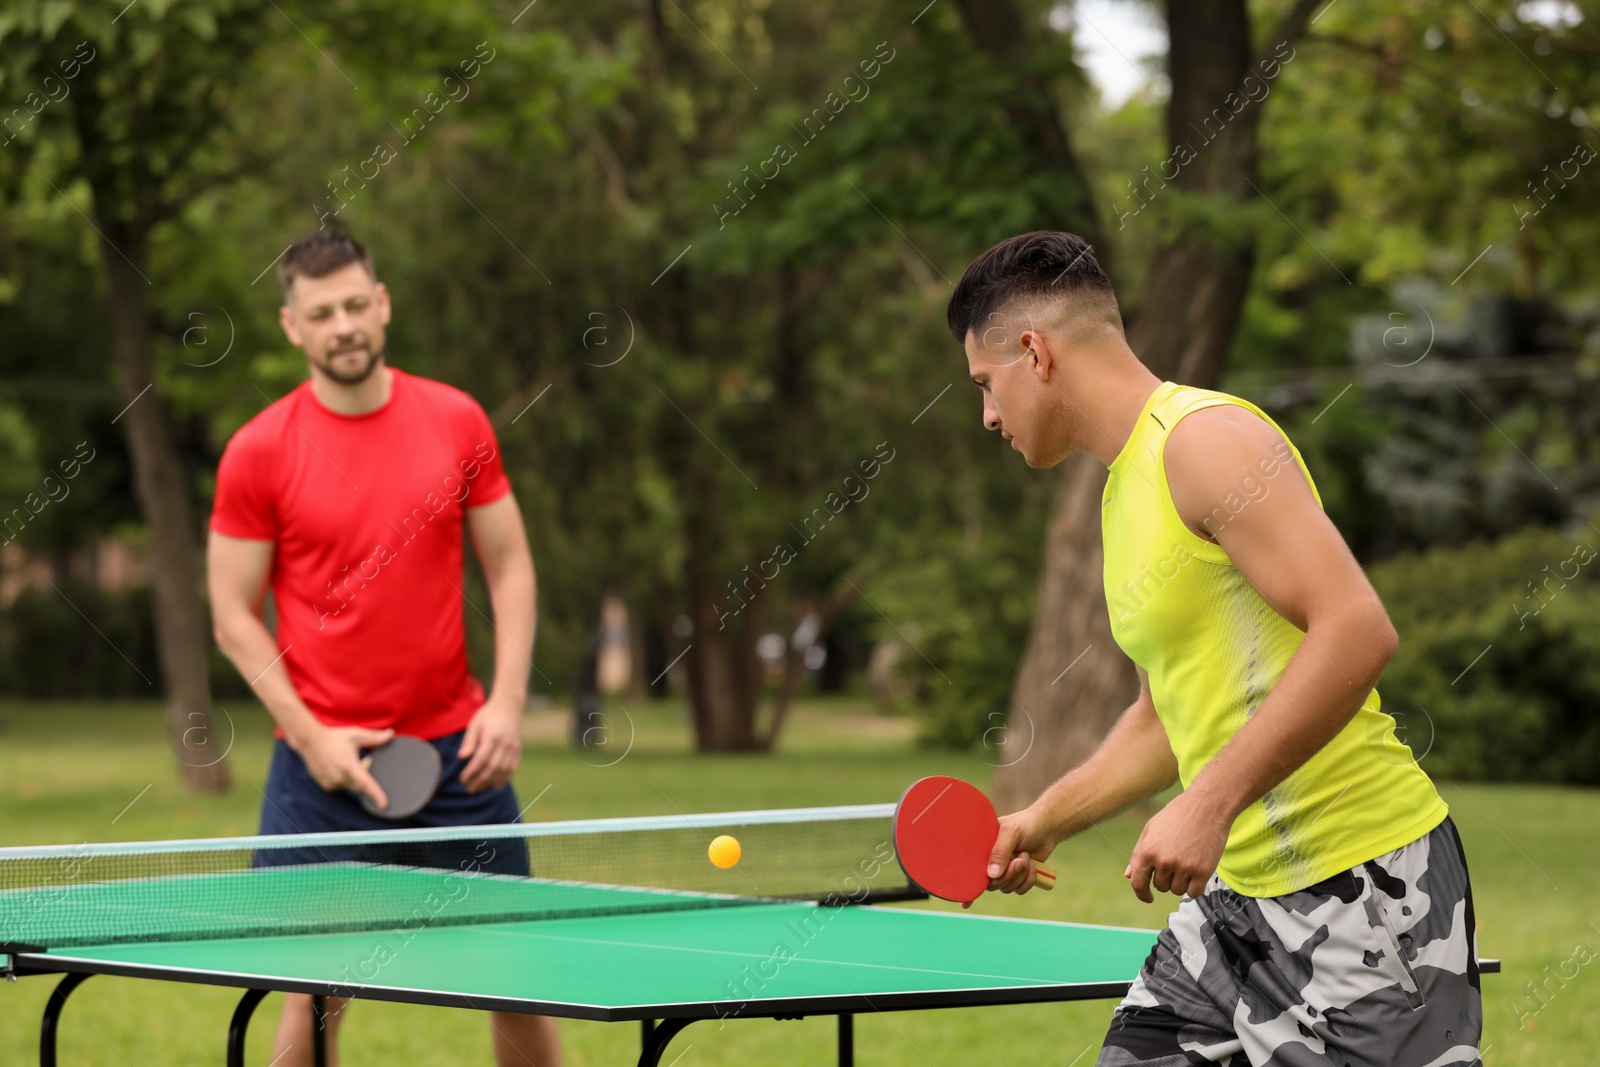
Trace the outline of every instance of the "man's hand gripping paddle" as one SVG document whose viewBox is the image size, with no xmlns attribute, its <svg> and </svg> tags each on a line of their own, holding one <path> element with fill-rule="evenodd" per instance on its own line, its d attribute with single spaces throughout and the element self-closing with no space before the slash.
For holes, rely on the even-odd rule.
<svg viewBox="0 0 1600 1067">
<path fill-rule="evenodd" d="M 438 750 L 429 741 L 407 736 L 397 736 L 375 749 L 362 761 L 387 796 L 389 806 L 380 809 L 367 794 L 360 794 L 360 803 L 369 813 L 389 819 L 404 819 L 421 810 L 433 796 L 438 786 L 442 764 Z"/>
<path fill-rule="evenodd" d="M 898 802 L 893 822 L 894 845 L 901 865 L 912 882 L 932 896 L 969 905 L 986 891 L 990 881 L 987 871 L 991 853 L 1000 832 L 996 810 L 982 791 L 959 779 L 935 775 L 915 781 Z M 1056 872 L 1045 864 L 1035 864 L 1037 887 L 1047 890 L 1053 888 Z"/>
</svg>

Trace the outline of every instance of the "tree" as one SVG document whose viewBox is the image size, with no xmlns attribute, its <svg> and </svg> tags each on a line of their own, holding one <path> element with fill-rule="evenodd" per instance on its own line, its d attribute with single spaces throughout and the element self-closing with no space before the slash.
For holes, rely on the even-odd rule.
<svg viewBox="0 0 1600 1067">
<path fill-rule="evenodd" d="M 167 701 L 169 739 L 187 786 L 197 791 L 224 791 L 230 779 L 213 730 L 207 663 L 210 635 L 200 588 L 192 470 L 183 462 L 152 354 L 158 318 L 151 254 L 158 228 L 176 218 L 199 194 L 248 170 L 254 157 L 247 145 L 221 152 L 233 90 L 247 74 L 250 58 L 266 37 L 264 8 L 230 0 L 182 0 L 168 5 L 131 5 L 118 14 L 96 4 L 38 3 L 12 5 L 0 19 L 5 89 L 61 102 L 12 116 L 13 186 L 42 182 L 72 205 L 97 234 L 112 330 L 111 359 L 124 408 L 120 415 L 132 462 L 135 492 L 150 533 L 158 649 Z"/>
<path fill-rule="evenodd" d="M 1129 345 L 1159 377 L 1205 387 L 1215 386 L 1224 367 L 1251 277 L 1254 239 L 1250 228 L 1239 224 L 1257 190 L 1258 131 L 1266 95 L 1261 88 L 1276 78 L 1317 5 L 1297 0 L 1259 46 L 1254 42 L 1246 0 L 1168 1 L 1170 95 L 1165 114 L 1169 157 L 1139 184 L 1134 215 L 1156 202 L 1172 205 L 1162 211 L 1173 235 L 1162 244 L 1143 283 L 1141 300 L 1129 315 Z M 1101 588 L 1103 562 L 1098 503 L 1105 476 L 1092 456 L 1069 458 L 1049 529 L 1032 634 L 1017 678 L 1011 715 L 1002 742 L 994 790 L 998 803 L 1020 807 L 1089 755 L 1130 700 L 1137 684 L 1131 665 L 1113 643 Z M 1073 674 L 1067 686 L 1058 684 L 1069 667 Z"/>
<path fill-rule="evenodd" d="M 909 391 L 906 382 L 949 381 L 949 346 L 938 325 L 951 232 L 983 233 L 1039 215 L 1078 223 L 1062 173 L 1031 174 L 1021 150 L 1033 130 L 1006 124 L 1028 98 L 1004 63 L 974 46 L 954 11 L 911 23 L 853 9 L 777 9 L 728 23 L 719 4 L 650 7 L 641 24 L 606 13 L 560 23 L 579 51 L 626 64 L 614 99 L 564 111 L 551 138 L 567 151 L 559 164 L 526 130 L 506 139 L 529 151 L 481 155 L 461 188 L 508 232 L 526 234 L 549 284 L 524 269 L 520 327 L 503 335 L 530 382 L 501 406 L 508 424 L 549 384 L 560 419 L 527 415 L 507 437 L 507 452 L 549 488 L 530 509 L 537 549 L 589 572 L 590 589 L 621 583 L 654 608 L 663 632 L 681 614 L 694 629 L 680 644 L 698 745 L 706 750 L 763 750 L 774 743 L 801 675 L 802 658 L 899 553 L 917 553 L 927 516 L 952 507 L 932 489 L 999 466 L 1000 457 L 969 458 L 951 450 L 952 401 L 917 419 L 941 390 Z M 783 672 L 770 692 L 757 641 L 773 633 L 784 639 Z M 491 212 L 484 199 L 513 184 L 531 204 L 560 202 L 561 216 L 507 204 Z M 846 499 L 867 487 L 861 466 L 891 472 L 870 485 L 871 501 Z M 612 546 L 602 574 L 588 558 L 597 543 Z M 476 292 L 488 281 L 473 263 L 499 251 L 464 261 Z M 550 338 L 576 343 L 576 359 Z"/>
</svg>

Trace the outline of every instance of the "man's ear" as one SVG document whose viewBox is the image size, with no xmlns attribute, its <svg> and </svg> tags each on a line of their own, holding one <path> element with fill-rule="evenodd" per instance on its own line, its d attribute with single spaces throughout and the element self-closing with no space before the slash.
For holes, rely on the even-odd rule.
<svg viewBox="0 0 1600 1067">
<path fill-rule="evenodd" d="M 1028 329 L 1023 331 L 1018 340 L 1024 351 L 1025 357 L 1030 360 L 1034 371 L 1042 381 L 1048 381 L 1054 365 L 1053 354 L 1047 337 L 1040 331 L 1033 329 Z"/>
<path fill-rule="evenodd" d="M 375 287 L 378 299 L 380 320 L 385 327 L 390 324 L 392 313 L 392 306 L 389 291 L 384 283 L 378 282 Z"/>
<path fill-rule="evenodd" d="M 302 346 L 303 342 L 294 320 L 294 315 L 287 303 L 280 307 L 279 321 L 280 325 L 289 341 L 296 346 Z"/>
</svg>

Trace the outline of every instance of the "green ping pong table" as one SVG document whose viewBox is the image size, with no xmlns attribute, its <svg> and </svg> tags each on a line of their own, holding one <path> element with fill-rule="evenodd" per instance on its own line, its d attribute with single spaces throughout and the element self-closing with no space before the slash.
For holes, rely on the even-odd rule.
<svg viewBox="0 0 1600 1067">
<path fill-rule="evenodd" d="M 67 972 L 47 1005 L 41 1032 L 41 1066 L 53 1067 L 56 1026 L 68 995 L 84 978 L 100 974 L 235 986 L 247 989 L 227 1033 L 227 1064 L 243 1067 L 245 1028 L 254 1008 L 267 991 L 286 991 L 611 1021 L 646 1021 L 640 1065 L 657 1065 L 670 1039 L 693 1020 L 839 1016 L 839 1062 L 850 1064 L 855 1013 L 1120 996 L 1154 942 L 1154 932 L 968 916 L 889 907 L 784 902 L 564 919 L 425 927 L 407 936 L 372 932 L 118 944 L 14 955 L 17 975 Z"/>
<path fill-rule="evenodd" d="M 1157 932 L 881 906 L 917 896 L 884 842 L 892 807 L 885 805 L 645 820 L 611 820 L 472 829 L 504 850 L 505 835 L 530 850 L 535 870 L 561 870 L 563 853 L 575 853 L 567 869 L 593 871 L 609 856 L 653 885 L 602 884 L 568 878 L 508 876 L 434 858 L 419 866 L 371 861 L 399 854 L 371 850 L 395 840 L 426 844 L 449 830 L 0 850 L 0 972 L 11 977 L 64 974 L 43 1010 L 40 1067 L 56 1067 L 56 1032 L 68 997 L 81 982 L 97 974 L 244 988 L 226 1033 L 226 1064 L 243 1067 L 247 1026 L 268 991 L 305 993 L 313 996 L 313 1061 L 323 1063 L 323 998 L 348 997 L 642 1024 L 641 1067 L 656 1067 L 673 1036 L 697 1020 L 837 1016 L 839 1063 L 853 1063 L 853 1018 L 860 1013 L 1117 997 L 1125 992 L 1154 944 Z M 732 873 L 710 868 L 700 838 L 714 831 L 739 833 L 747 856 Z M 311 845 L 317 862 L 259 866 L 261 854 L 293 844 L 302 853 Z M 808 899 L 775 899 L 802 884 L 827 889 Z M 808 870 L 797 875 L 797 855 L 809 848 Z"/>
</svg>

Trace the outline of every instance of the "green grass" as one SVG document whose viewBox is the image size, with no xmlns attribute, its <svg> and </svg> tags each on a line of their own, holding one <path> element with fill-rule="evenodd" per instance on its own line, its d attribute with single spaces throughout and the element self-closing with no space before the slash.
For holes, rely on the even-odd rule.
<svg viewBox="0 0 1600 1067">
<path fill-rule="evenodd" d="M 1505 958 L 1506 972 L 1484 977 L 1487 1064 L 1587 1067 L 1593 1063 L 1592 1006 L 1600 1000 L 1600 792 L 1528 786 L 1446 786 L 1442 787 L 1466 842 L 1473 873 L 1483 954 Z M 798 707 L 780 752 L 769 756 L 692 756 L 680 706 L 628 705 L 632 729 L 620 718 L 611 753 L 575 754 L 563 745 L 555 720 L 535 720 L 517 783 L 525 802 L 544 792 L 528 818 L 549 819 L 892 801 L 915 776 L 945 772 L 986 784 L 993 770 L 977 755 L 918 749 L 902 721 L 874 719 L 857 705 L 808 703 Z M 232 707 L 214 742 L 229 749 L 235 788 L 219 798 L 185 794 L 164 744 L 161 711 L 150 705 L 0 703 L 0 845 L 235 835 L 253 833 L 271 741 L 268 721 L 260 709 Z M 115 1067 L 220 1062 L 234 990 L 99 977 L 75 992 L 63 1017 L 62 1064 Z M 1113 1004 L 1093 1002 L 893 1014 L 858 1018 L 857 1045 L 862 1063 L 924 1065 L 1012 1062 L 1068 1063 L 1100 1042 Z M 986 898 L 978 907 L 988 913 L 1156 928 L 1171 906 L 1140 904 L 1119 874 L 1150 808 L 1146 806 L 1067 843 L 1055 856 L 1063 877 L 1055 893 Z M 487 1027 L 467 1012 L 368 1002 L 357 1005 L 345 1033 L 344 1064 L 443 1064 L 489 1061 Z M 831 1062 L 832 1020 L 696 1023 L 673 1043 L 668 1060 L 690 1047 L 680 1065 Z M 35 1062 L 38 1018 L 54 978 L 34 978 L 0 985 L 0 1063 Z M 632 1063 L 639 1035 L 633 1025 L 562 1022 L 568 1065 Z M 269 998 L 252 1029 L 249 1063 L 265 1065 L 276 998 Z M 1524 988 L 1527 982 L 1544 984 L 1543 1007 Z"/>
</svg>

